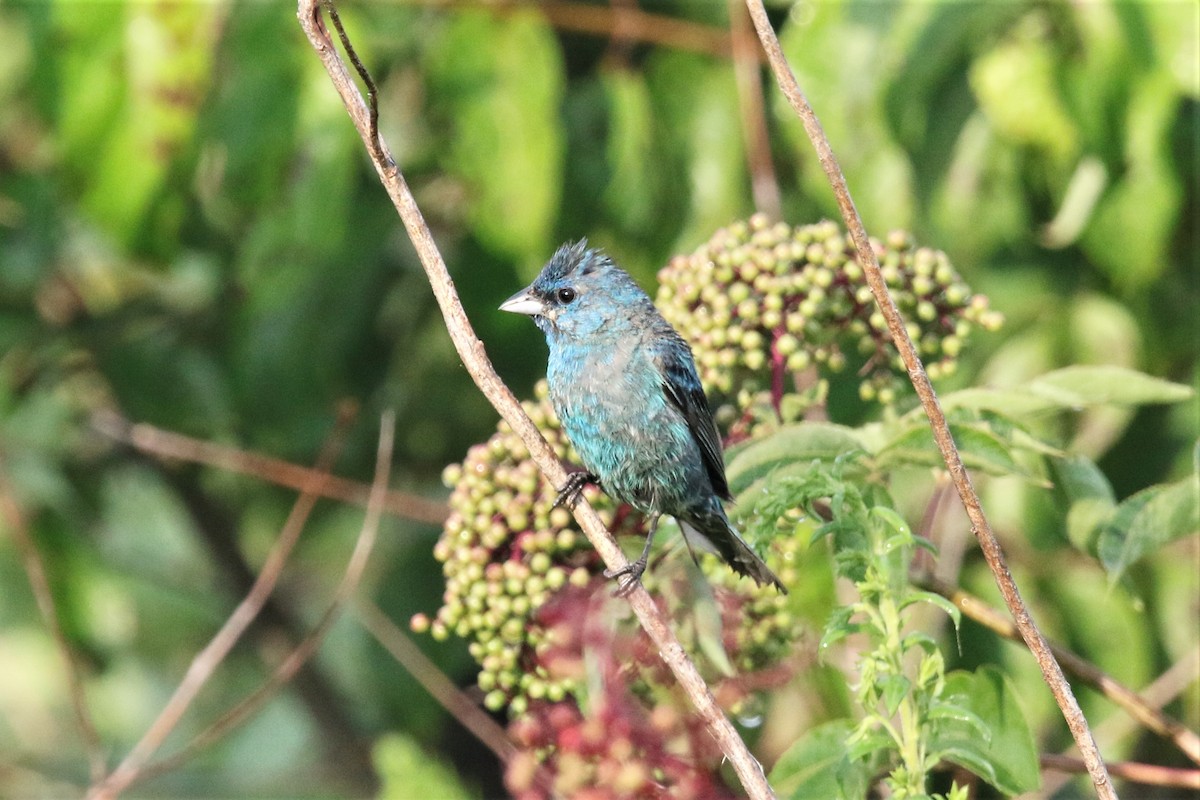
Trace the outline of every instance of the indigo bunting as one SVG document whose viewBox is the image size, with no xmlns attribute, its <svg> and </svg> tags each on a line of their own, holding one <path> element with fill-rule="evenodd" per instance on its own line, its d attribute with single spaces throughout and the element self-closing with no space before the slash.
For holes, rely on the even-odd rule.
<svg viewBox="0 0 1200 800">
<path fill-rule="evenodd" d="M 645 570 L 659 516 L 666 513 L 677 518 L 688 544 L 716 551 L 736 572 L 786 591 L 779 580 L 732 527 L 720 499 L 731 499 L 726 481 L 720 439 L 688 344 L 661 315 L 645 292 L 604 253 L 587 247 L 586 240 L 560 247 L 531 285 L 507 300 L 499 310 L 529 315 L 546 336 L 549 352 L 547 375 L 550 399 L 563 428 L 587 469 L 573 474 L 558 496 L 559 502 L 574 502 L 585 483 L 596 482 L 608 494 L 648 515 L 651 525 L 641 557 L 607 577 L 624 579 L 621 590 L 631 588 Z"/>
</svg>

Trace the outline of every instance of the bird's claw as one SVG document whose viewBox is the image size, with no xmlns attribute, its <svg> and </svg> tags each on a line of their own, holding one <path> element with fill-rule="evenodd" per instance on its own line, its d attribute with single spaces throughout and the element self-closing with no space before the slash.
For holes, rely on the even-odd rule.
<svg viewBox="0 0 1200 800">
<path fill-rule="evenodd" d="M 607 578 L 618 580 L 618 588 L 612 593 L 616 597 L 627 597 L 640 582 L 640 578 L 647 568 L 647 561 L 643 557 L 631 562 L 622 567 L 614 570 L 605 570 L 603 574 Z"/>
<path fill-rule="evenodd" d="M 586 484 L 597 481 L 596 476 L 586 471 L 576 471 L 568 474 L 566 481 L 558 493 L 552 507 L 560 507 L 573 508 L 577 503 Z"/>
</svg>

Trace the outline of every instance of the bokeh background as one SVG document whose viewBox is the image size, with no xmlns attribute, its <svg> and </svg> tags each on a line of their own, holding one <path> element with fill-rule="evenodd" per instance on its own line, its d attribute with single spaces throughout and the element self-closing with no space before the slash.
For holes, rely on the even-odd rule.
<svg viewBox="0 0 1200 800">
<path fill-rule="evenodd" d="M 65 633 L 79 654 L 100 735 L 114 758 L 128 752 L 195 655 L 240 599 L 294 502 L 294 492 L 246 475 L 143 455 L 96 429 L 97 412 L 309 465 L 346 400 L 359 408 L 335 472 L 369 481 L 382 409 L 398 413 L 394 486 L 442 503 L 441 470 L 494 431 L 498 419 L 459 365 L 411 247 L 289 2 L 3 0 L 0 13 L 0 472 L 44 560 Z M 946 252 L 965 279 L 1008 318 L 1003 332 L 977 337 L 948 387 L 1011 384 L 1065 364 L 1118 364 L 1195 386 L 1200 335 L 1198 7 L 1189 0 L 1137 3 L 771 2 L 784 47 L 834 146 L 869 231 L 901 229 Z M 694 251 L 717 228 L 762 209 L 795 224 L 836 217 L 836 206 L 800 128 L 764 71 L 761 95 L 735 78 L 729 7 L 721 0 L 511 3 L 364 1 L 339 4 L 361 56 L 378 81 L 382 128 L 434 232 L 480 338 L 517 395 L 529 396 L 545 365 L 542 338 L 527 320 L 495 311 L 564 240 L 588 236 L 649 287 L 671 254 Z M 350 616 L 338 624 L 312 663 L 257 716 L 185 766 L 134 790 L 144 796 L 325 796 L 370 794 L 379 780 L 451 781 L 488 796 L 499 792 L 499 766 Z M 1093 559 L 1073 548 L 1050 504 L 998 482 L 985 498 L 1021 581 L 1053 635 L 1139 688 L 1197 648 L 1197 541 L 1184 540 L 1137 569 L 1128 585 L 1111 588 Z M 1 536 L 0 553 L 0 796 L 77 796 L 88 765 L 72 716 L 61 659 L 39 616 L 12 536 Z M 229 658 L 171 742 L 180 742 L 260 681 L 327 604 L 363 519 L 359 507 L 326 501 L 319 505 L 268 611 Z M 1097 460 L 1121 497 L 1190 474 L 1198 407 L 1188 405 L 1090 413 L 1063 433 L 1064 444 Z M 389 514 L 361 590 L 400 623 L 438 606 L 443 580 L 431 553 L 437 525 Z M 475 671 L 462 642 L 417 639 L 444 673 L 469 688 Z M 1031 691 L 1028 711 L 1046 748 L 1068 744 L 1049 700 Z M 833 417 L 851 423 L 878 413 L 835 385 Z M 1171 761 L 1160 744 L 1124 735 L 1117 755 Z M 1197 727 L 1200 697 L 1195 681 L 1169 709 Z M 1036 686 L 1037 677 L 1014 649 L 993 654 Z M 1114 710 L 1086 689 L 1084 709 L 1101 721 Z"/>
</svg>

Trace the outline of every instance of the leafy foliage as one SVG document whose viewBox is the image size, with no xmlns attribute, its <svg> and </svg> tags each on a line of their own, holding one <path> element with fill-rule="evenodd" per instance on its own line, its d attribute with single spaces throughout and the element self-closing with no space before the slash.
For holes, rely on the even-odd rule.
<svg viewBox="0 0 1200 800">
<path fill-rule="evenodd" d="M 370 474 L 378 410 L 398 411 L 397 485 L 441 503 L 440 470 L 495 433 L 495 417 L 457 364 L 420 271 L 336 98 L 286 4 L 17 1 L 0 4 L 0 482 L 39 549 L 108 754 L 123 754 L 141 735 L 199 647 L 231 612 L 285 520 L 294 494 L 254 478 L 134 452 L 92 424 L 103 413 L 304 464 L 312 462 L 344 398 L 362 407 L 335 471 L 361 480 Z M 1006 316 L 1005 328 L 964 348 L 938 385 L 1033 612 L 1051 636 L 1133 686 L 1144 685 L 1195 649 L 1196 416 L 1197 296 L 1196 13 L 1192 3 L 905 3 L 771 4 L 787 53 L 826 127 L 872 233 L 901 229 L 945 254 L 965 282 Z M 493 311 L 560 240 L 588 235 L 649 286 L 673 253 L 694 253 L 719 229 L 755 210 L 722 4 L 664 0 L 636 23 L 585 33 L 552 11 L 339 2 L 351 35 L 379 84 L 383 130 L 433 229 L 488 353 L 519 394 L 529 396 L 542 365 L 536 331 Z M 403 793 L 409 765 L 431 752 L 487 797 L 502 793 L 501 771 L 357 625 L 340 624 L 314 663 L 258 718 L 185 767 L 138 788 L 148 795 L 370 794 L 374 780 Z M 861 798 L 874 774 L 826 768 L 858 719 L 843 660 L 814 664 L 818 631 L 840 606 L 825 540 L 809 543 L 816 521 L 789 519 L 798 535 L 758 541 L 793 588 L 785 608 L 754 598 L 751 626 L 692 573 L 676 572 L 660 589 L 689 611 L 683 635 L 745 720 L 782 793 Z M 933 451 L 904 391 L 888 412 L 859 396 L 863 378 L 850 368 L 785 392 L 777 406 L 734 384 L 721 418 L 736 440 L 728 454 L 744 528 L 766 488 L 844 463 L 846 484 L 888 485 L 889 506 L 911 527 L 931 508 Z M 0 537 L 0 751 L 9 754 L 0 796 L 77 795 L 89 779 L 60 670 L 5 519 Z M 272 603 L 176 733 L 184 740 L 255 685 L 321 610 L 361 521 L 356 509 L 324 502 L 316 511 Z M 1039 750 L 1063 746 L 1061 721 L 1024 657 L 964 620 L 961 646 L 935 623 L 923 626 L 946 660 L 944 696 L 964 688 L 1006 709 L 1014 691 Z M 432 552 L 437 526 L 392 516 L 363 590 L 397 620 L 436 608 L 445 586 Z M 788 223 L 833 218 L 837 210 L 791 114 L 768 85 L 766 128 Z M 940 505 L 930 534 L 959 584 L 989 598 L 991 581 L 953 512 Z M 455 640 L 420 642 L 462 687 L 478 681 L 477 661 Z M 1008 775 L 984 747 L 959 761 L 1003 791 L 1031 782 L 1016 762 Z M 752 688 L 726 676 L 786 656 L 797 666 L 785 687 Z M 1107 757 L 1168 761 L 1169 747 L 1144 734 L 1105 744 Z M 1200 691 L 1193 684 L 1166 711 L 1200 727 Z M 1090 719 L 1112 712 L 1106 699 L 1081 695 Z M 968 707 L 997 737 L 1005 728 L 984 708 Z M 904 696 L 892 680 L 880 703 Z"/>
</svg>

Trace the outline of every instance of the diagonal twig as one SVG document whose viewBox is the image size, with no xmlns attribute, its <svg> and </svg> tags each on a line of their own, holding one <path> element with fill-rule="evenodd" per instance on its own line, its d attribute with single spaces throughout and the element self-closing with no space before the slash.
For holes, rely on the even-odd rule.
<svg viewBox="0 0 1200 800">
<path fill-rule="evenodd" d="M 378 174 L 404 224 L 428 278 L 453 343 L 467 371 L 488 400 L 522 440 L 538 467 L 555 486 L 564 485 L 566 472 L 548 444 L 495 371 L 462 306 L 443 259 L 407 185 L 381 137 L 372 136 L 370 112 L 336 50 L 320 15 L 320 0 L 298 0 L 298 21 L 325 67 L 368 151 L 374 153 L 376 143 L 383 156 L 371 158 Z M 628 598 L 634 612 L 678 682 L 694 704 L 697 713 L 730 762 L 751 798 L 774 797 L 761 767 L 726 716 L 647 592 L 638 584 Z M 627 565 L 626 558 L 594 510 L 584 501 L 575 506 L 575 519 L 609 568 L 618 570 Z"/>
<path fill-rule="evenodd" d="M 0 459 L 0 518 L 10 530 L 18 549 L 29 584 L 44 623 L 50 632 L 64 663 L 73 712 L 87 753 L 91 781 L 102 779 L 106 770 L 104 749 L 98 735 L 87 703 L 82 680 L 74 652 L 62 628 L 42 558 L 30 533 L 22 510 L 8 481 L 4 463 Z"/>
<path fill-rule="evenodd" d="M 261 610 L 274 588 L 290 553 L 320 496 L 319 485 L 328 479 L 328 471 L 340 449 L 342 437 L 336 428 L 318 455 L 316 468 L 295 504 L 251 589 L 207 645 L 194 657 L 184 677 L 157 717 L 113 772 L 101 781 L 94 781 L 88 793 L 89 800 L 107 800 L 118 796 L 139 777 L 145 765 L 175 728 L 200 691 Z"/>
<path fill-rule="evenodd" d="M 202 464 L 233 472 L 251 475 L 274 484 L 300 491 L 310 491 L 326 498 L 361 506 L 367 505 L 370 489 L 367 484 L 331 475 L 322 475 L 319 470 L 302 466 L 258 453 L 194 438 L 143 423 L 132 423 L 113 411 L 103 411 L 92 416 L 92 427 L 107 437 L 129 445 L 142 452 L 162 458 Z M 388 489 L 383 504 L 385 512 L 407 519 L 441 526 L 448 515 L 447 504 L 414 494 Z M 319 485 L 313 484 L 320 477 Z"/>
<path fill-rule="evenodd" d="M 727 0 L 734 71 L 739 107 L 739 113 L 754 203 L 757 211 L 764 213 L 774 221 L 782 218 L 781 195 L 771 151 L 768 124 L 760 71 L 761 61 L 753 30 L 741 0 Z"/>
<path fill-rule="evenodd" d="M 284 684 L 291 680 L 317 650 L 358 586 L 375 543 L 383 510 L 383 500 L 390 474 L 395 428 L 395 412 L 387 411 L 382 415 L 374 478 L 363 524 L 341 580 L 332 599 L 315 626 L 275 669 L 271 676 L 252 692 L 191 740 L 178 752 L 148 766 L 139 777 L 146 778 L 162 774 L 175 768 L 224 736 L 262 708 Z"/>
<path fill-rule="evenodd" d="M 356 604 L 356 616 L 359 622 L 429 693 L 446 710 L 504 763 L 511 759 L 516 749 L 503 727 L 475 703 L 436 666 L 374 602 L 364 598 Z"/>
<path fill-rule="evenodd" d="M 784 55 L 761 0 L 746 0 L 753 22 L 781 89 L 802 123 L 829 181 L 868 282 L 930 423 L 935 441 L 965 508 L 974 534 L 1017 627 L 1037 662 L 1086 764 L 1098 796 L 1104 800 L 1115 800 L 1116 794 L 1095 741 L 1080 707 L 1058 663 L 1025 604 L 1007 566 L 1001 547 L 983 511 L 979 498 L 955 444 L 939 401 L 880 271 L 877 258 L 830 145 L 813 110 L 798 83 Z"/>
</svg>

